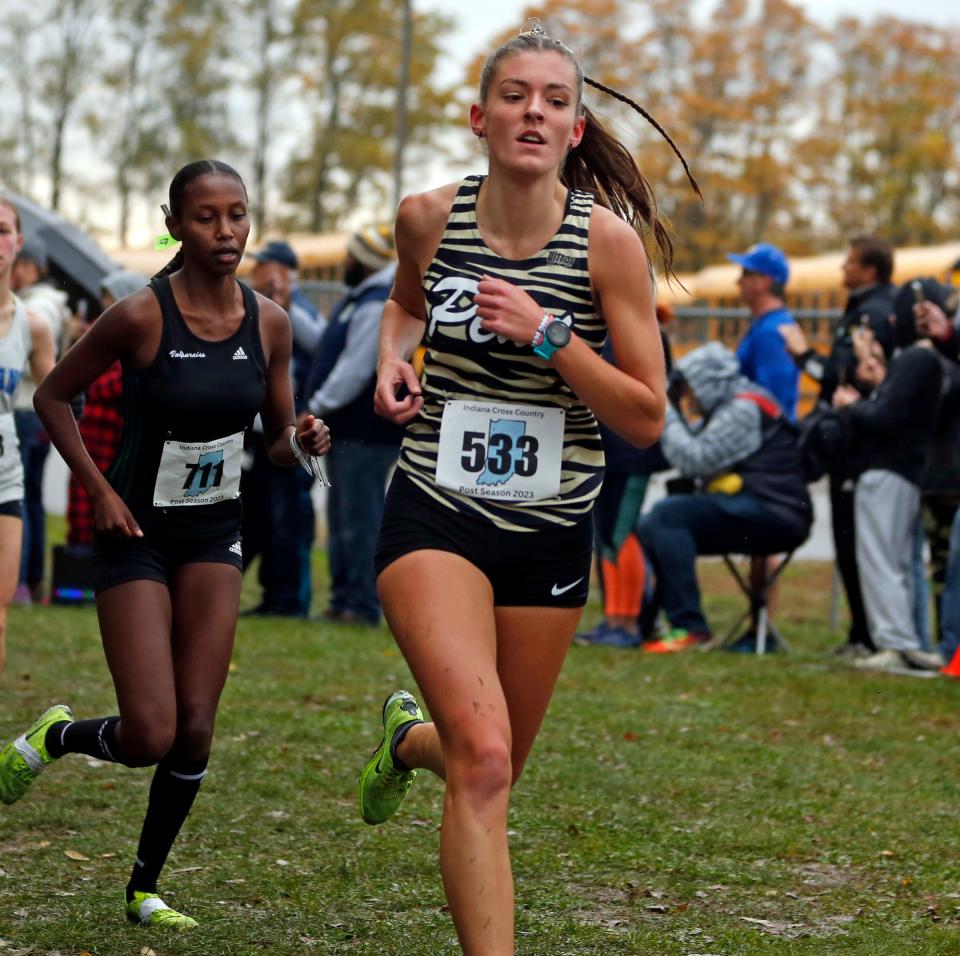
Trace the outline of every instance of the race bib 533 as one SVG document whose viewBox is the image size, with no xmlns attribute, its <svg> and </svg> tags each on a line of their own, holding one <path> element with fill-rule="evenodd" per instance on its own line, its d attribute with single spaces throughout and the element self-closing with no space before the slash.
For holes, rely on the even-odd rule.
<svg viewBox="0 0 960 956">
<path fill-rule="evenodd" d="M 447 401 L 443 409 L 436 476 L 437 485 L 469 496 L 507 501 L 539 500 L 557 496 L 560 487 L 565 413 L 559 408 L 467 401 Z"/>
</svg>

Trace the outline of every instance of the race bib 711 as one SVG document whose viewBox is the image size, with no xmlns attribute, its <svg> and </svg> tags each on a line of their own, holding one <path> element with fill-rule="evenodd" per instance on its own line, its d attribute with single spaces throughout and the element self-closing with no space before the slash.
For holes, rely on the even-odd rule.
<svg viewBox="0 0 960 956">
<path fill-rule="evenodd" d="M 155 486 L 153 504 L 158 507 L 179 507 L 211 504 L 239 497 L 241 465 L 243 450 L 243 431 L 233 435 L 207 442 L 182 442 L 174 440 L 165 440 Z"/>
</svg>

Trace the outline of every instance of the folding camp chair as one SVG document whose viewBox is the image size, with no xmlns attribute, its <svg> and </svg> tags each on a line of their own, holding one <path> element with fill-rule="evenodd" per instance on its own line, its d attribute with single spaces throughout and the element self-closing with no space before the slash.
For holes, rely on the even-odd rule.
<svg viewBox="0 0 960 956">
<path fill-rule="evenodd" d="M 768 602 L 770 590 L 790 561 L 794 551 L 785 554 L 771 571 L 769 567 L 769 560 L 776 555 L 750 555 L 749 575 L 745 577 L 729 554 L 723 555 L 723 559 L 750 605 L 724 637 L 715 637 L 704 646 L 704 650 L 719 649 L 728 649 L 740 642 L 754 641 L 756 655 L 766 654 L 769 645 L 771 650 L 789 651 L 789 646 L 770 621 Z M 749 617 L 749 624 L 746 630 L 741 632 L 741 627 Z"/>
</svg>

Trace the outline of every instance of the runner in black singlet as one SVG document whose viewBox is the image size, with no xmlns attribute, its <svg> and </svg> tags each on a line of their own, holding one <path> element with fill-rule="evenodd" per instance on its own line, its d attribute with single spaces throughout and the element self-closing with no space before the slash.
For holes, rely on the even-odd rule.
<svg viewBox="0 0 960 956">
<path fill-rule="evenodd" d="M 68 707 L 56 705 L 0 753 L 0 799 L 12 804 L 46 765 L 66 753 L 80 753 L 130 766 L 157 765 L 136 857 L 126 894 L 126 917 L 145 925 L 187 928 L 196 923 L 165 904 L 157 894 L 157 878 L 205 775 L 218 701 L 227 675 L 239 604 L 241 565 L 239 478 L 244 431 L 259 411 L 269 452 L 275 464 L 292 467 L 330 449 L 329 430 L 310 415 L 296 426 L 289 372 L 291 333 L 288 317 L 278 306 L 241 285 L 235 276 L 249 231 L 246 190 L 238 174 L 223 162 L 199 161 L 182 168 L 171 182 L 167 228 L 182 245 L 178 255 L 150 286 L 110 307 L 57 365 L 37 391 L 34 403 L 52 440 L 95 504 L 94 566 L 97 606 L 104 648 L 118 697 L 119 715 L 75 722 Z M 105 478 L 85 451 L 67 402 L 119 359 L 124 375 L 124 436 L 118 457 Z"/>
<path fill-rule="evenodd" d="M 514 897 L 506 827 L 509 796 L 530 752 L 587 595 L 592 539 L 591 510 L 602 480 L 603 460 L 596 418 L 638 445 L 649 445 L 660 435 L 665 407 L 663 355 L 655 316 L 651 272 L 638 231 L 650 231 L 670 269 L 670 241 L 656 214 L 655 199 L 627 150 L 605 131 L 580 100 L 584 78 L 572 52 L 537 28 L 506 43 L 488 58 L 470 117 L 472 130 L 488 147 L 489 174 L 404 199 L 396 223 L 398 274 L 382 323 L 376 406 L 381 415 L 409 426 L 387 502 L 377 554 L 378 587 L 386 618 L 429 707 L 433 722 L 426 722 L 414 697 L 404 690 L 391 695 L 383 707 L 383 737 L 360 777 L 360 810 L 367 823 L 380 824 L 396 812 L 418 768 L 430 769 L 447 781 L 439 857 L 446 896 L 464 954 L 503 956 L 514 953 Z M 422 382 L 410 359 L 421 342 L 426 348 Z M 617 367 L 605 363 L 599 353 L 610 334 Z"/>
</svg>

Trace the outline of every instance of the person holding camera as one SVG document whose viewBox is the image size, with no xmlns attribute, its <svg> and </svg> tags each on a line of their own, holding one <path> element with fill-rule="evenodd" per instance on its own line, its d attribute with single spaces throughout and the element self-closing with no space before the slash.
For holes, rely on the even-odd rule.
<svg viewBox="0 0 960 956">
<path fill-rule="evenodd" d="M 920 480 L 934 431 L 941 394 L 942 368 L 938 356 L 926 341 L 905 349 L 888 366 L 882 347 L 865 328 L 854 337 L 858 358 L 855 385 L 839 385 L 834 393 L 832 403 L 846 420 L 850 430 L 856 534 L 856 559 L 870 639 L 876 651 L 854 660 L 854 667 L 921 676 L 932 676 L 943 663 L 939 656 L 922 651 L 914 613 L 913 537 L 920 510 Z"/>
<path fill-rule="evenodd" d="M 801 371 L 820 383 L 818 408 L 829 408 L 838 386 L 856 384 L 857 358 L 854 348 L 854 334 L 857 329 L 868 328 L 888 359 L 894 350 L 894 333 L 891 321 L 895 288 L 891 282 L 894 266 L 893 246 L 878 236 L 864 235 L 851 240 L 848 252 L 841 266 L 843 287 L 849 292 L 846 307 L 835 331 L 829 354 L 825 358 L 812 349 L 800 327 L 786 325 L 779 328 L 788 349 Z M 832 532 L 837 565 L 843 584 L 851 619 L 847 640 L 837 651 L 847 656 L 862 656 L 874 651 L 864 608 L 856 556 L 856 537 L 854 499 L 854 480 L 847 448 L 841 444 L 832 451 L 829 472 Z"/>
</svg>

